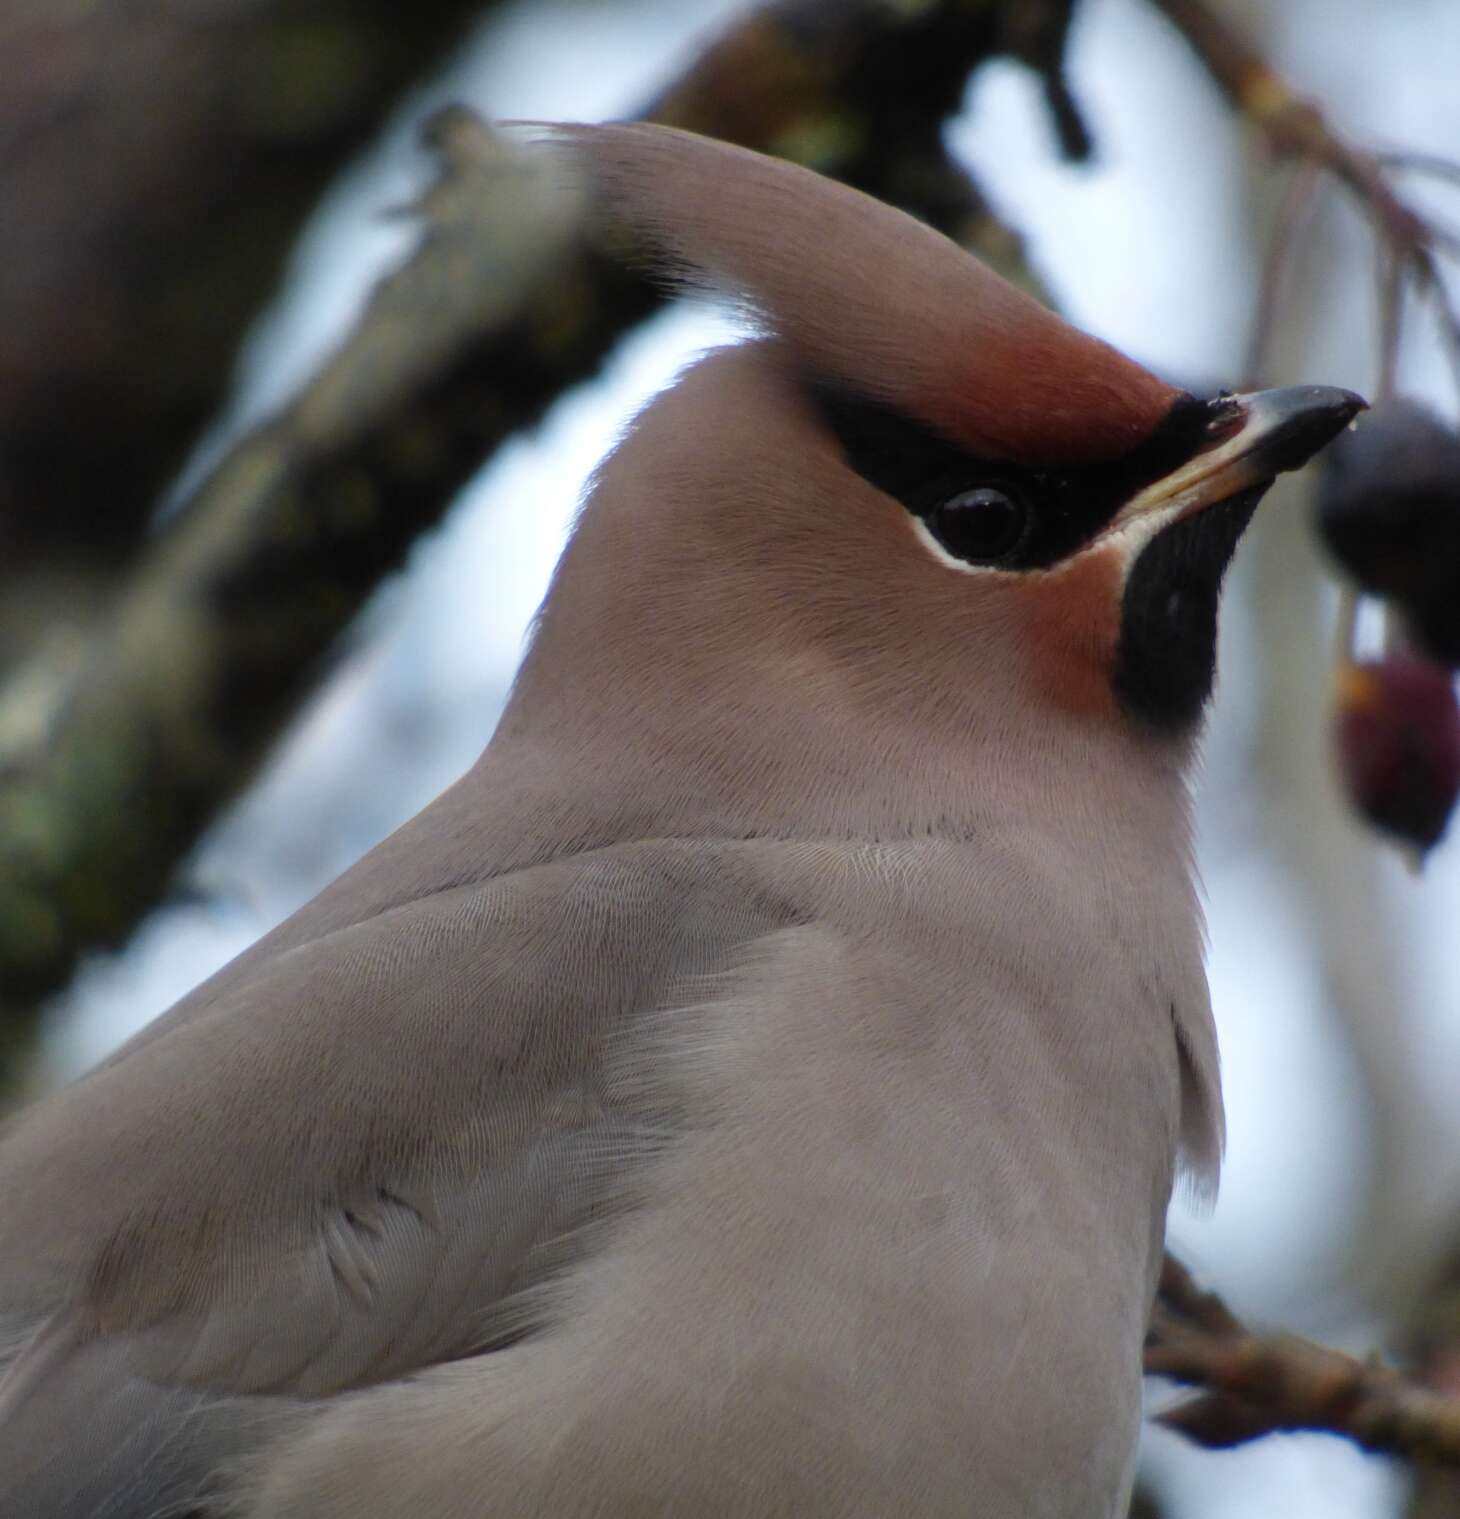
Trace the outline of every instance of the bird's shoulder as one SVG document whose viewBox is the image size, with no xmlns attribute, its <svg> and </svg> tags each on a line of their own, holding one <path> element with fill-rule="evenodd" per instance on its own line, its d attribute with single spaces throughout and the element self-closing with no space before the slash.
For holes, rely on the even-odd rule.
<svg viewBox="0 0 1460 1519">
<path fill-rule="evenodd" d="M 594 1206 L 633 1137 L 604 1091 L 602 1061 L 619 1028 L 674 995 L 674 985 L 716 969 L 738 944 L 778 927 L 803 910 L 747 850 L 679 840 L 643 840 L 569 856 L 481 881 L 456 884 L 312 935 L 306 910 L 281 947 L 196 993 L 96 1072 L 17 1117 L 0 1142 L 0 1310 L 40 1320 L 64 1311 L 81 1332 L 134 1336 L 137 1362 L 163 1380 L 247 1390 L 329 1391 L 457 1353 L 500 1331 L 489 1310 L 527 1285 Z"/>
</svg>

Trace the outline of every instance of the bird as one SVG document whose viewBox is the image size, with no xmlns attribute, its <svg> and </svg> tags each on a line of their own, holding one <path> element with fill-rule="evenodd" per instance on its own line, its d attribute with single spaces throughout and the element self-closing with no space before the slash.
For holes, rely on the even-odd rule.
<svg viewBox="0 0 1460 1519">
<path fill-rule="evenodd" d="M 594 475 L 495 734 L 473 769 L 316 897 L 83 1077 L 13 1118 L 0 1145 L 0 1302 L 10 1346 L 0 1391 L 0 1516 L 125 1519 L 183 1513 L 333 1519 L 828 1515 L 1068 1519 L 1123 1515 L 1133 1480 L 1143 1342 L 1173 1185 L 1215 1186 L 1224 1120 L 1193 863 L 1190 768 L 1214 676 L 1219 586 L 1261 494 L 1355 417 L 1361 398 L 1323 385 L 1197 398 L 1069 324 L 924 223 L 808 169 L 669 127 L 621 123 L 541 128 L 541 152 L 587 195 L 593 218 L 674 282 L 718 292 L 744 315 L 742 337 L 700 357 L 636 416 Z"/>
</svg>

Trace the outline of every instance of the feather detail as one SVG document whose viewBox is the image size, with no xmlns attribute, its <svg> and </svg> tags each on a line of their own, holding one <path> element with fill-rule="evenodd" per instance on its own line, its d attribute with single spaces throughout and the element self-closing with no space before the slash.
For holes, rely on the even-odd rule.
<svg viewBox="0 0 1460 1519">
<path fill-rule="evenodd" d="M 714 287 L 738 301 L 782 341 L 807 373 L 847 383 L 868 397 L 903 408 L 965 447 L 993 456 L 1039 465 L 1070 464 L 1122 456 L 1149 435 L 1180 393 L 1106 344 L 1075 329 L 941 234 L 899 210 L 793 164 L 682 131 L 644 124 L 532 126 L 541 138 L 586 170 L 594 198 L 605 218 L 644 241 L 671 280 Z"/>
</svg>

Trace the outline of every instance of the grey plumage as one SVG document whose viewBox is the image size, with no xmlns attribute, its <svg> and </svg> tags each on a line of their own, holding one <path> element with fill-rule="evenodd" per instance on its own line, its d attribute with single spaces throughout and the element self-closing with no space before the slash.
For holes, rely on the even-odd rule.
<svg viewBox="0 0 1460 1519">
<path fill-rule="evenodd" d="M 1253 482 L 1228 426 L 1186 449 L 1217 461 L 1209 478 L 1057 563 L 1029 574 L 940 563 L 905 507 L 851 467 L 807 380 L 903 409 L 978 460 L 1077 470 L 1123 460 L 1190 400 L 1039 309 L 926 228 L 812 175 L 681 134 L 633 126 L 566 133 L 612 213 L 754 300 L 762 335 L 703 360 L 643 413 L 600 471 L 493 743 L 470 774 L 299 912 L 74 1086 L 19 1117 L 0 1143 L 0 1306 L 28 1326 L 0 1393 L 1 1516 L 92 1514 L 109 1472 L 130 1472 L 107 1512 L 129 1519 L 204 1499 L 257 1517 L 724 1514 L 1116 1516 L 1130 1486 L 1143 1332 L 1178 1153 L 1209 1183 L 1220 1147 L 1221 1107 L 1191 868 L 1186 772 L 1193 739 L 1128 721 L 1111 690 L 1127 567 L 1156 529 Z M 817 263 L 813 227 L 836 230 L 835 257 Z"/>
</svg>

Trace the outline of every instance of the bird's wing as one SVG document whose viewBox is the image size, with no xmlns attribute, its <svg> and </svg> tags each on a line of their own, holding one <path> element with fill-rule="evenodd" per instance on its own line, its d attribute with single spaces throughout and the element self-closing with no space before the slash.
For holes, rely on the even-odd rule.
<svg viewBox="0 0 1460 1519">
<path fill-rule="evenodd" d="M 559 1260 L 563 1242 L 605 1202 L 642 1136 L 610 1108 L 600 1079 L 604 1054 L 635 1016 L 661 1005 L 681 978 L 710 972 L 736 944 L 786 920 L 787 908 L 733 861 L 684 843 L 640 843 L 578 856 L 431 896 L 287 950 L 261 965 L 216 1003 L 18 1119 L 0 1147 L 0 1309 L 39 1326 L 0 1382 L 0 1468 L 7 1469 L 5 1424 L 53 1399 L 96 1398 L 98 1378 L 138 1377 L 163 1388 L 316 1397 L 489 1346 L 520 1328 L 510 1305 Z"/>
<path fill-rule="evenodd" d="M 1050 997 L 1048 969 L 999 952 L 1019 937 L 1012 923 L 988 930 L 975 917 L 963 939 L 992 954 L 971 962 L 941 935 L 902 943 L 899 931 L 851 935 L 820 920 L 749 943 L 701 1004 L 664 1021 L 638 1052 L 677 1119 L 677 1138 L 652 1161 L 641 1207 L 620 1219 L 606 1248 L 579 1262 L 565 1288 L 565 1311 L 529 1342 L 282 1415 L 274 1437 L 237 1469 L 248 1519 L 403 1519 L 407 1516 L 676 1515 L 1051 1515 L 1074 1513 L 1069 1494 L 1086 1494 L 1085 1514 L 1112 1514 L 1133 1451 L 1140 1410 L 1138 1363 L 1153 1252 L 1152 1197 L 1169 1187 L 1169 1152 L 1142 1144 L 1144 1134 L 1174 1130 L 1159 1098 L 1176 1092 L 1175 1049 L 1132 1062 L 1113 1114 L 1080 1102 L 1047 1022 L 1076 1023 L 1088 993 L 1073 982 Z M 1126 978 L 1076 928 L 1073 957 L 1087 963 L 1097 996 Z M 1053 1134 L 1028 1135 L 1031 1101 Z M 1058 1435 L 1031 1445 L 1019 1432 L 1049 1429 Z"/>
<path fill-rule="evenodd" d="M 126 1343 L 97 1338 L 80 1345 L 65 1339 L 63 1333 L 33 1341 L 24 1372 L 0 1398 L 0 1449 L 5 1476 L 0 1485 L 0 1516 L 7 1519 L 169 1519 L 196 1514 L 233 1466 L 290 1419 L 299 1417 L 304 1406 L 291 1400 L 249 1396 L 225 1397 L 151 1382 L 131 1368 Z"/>
</svg>

